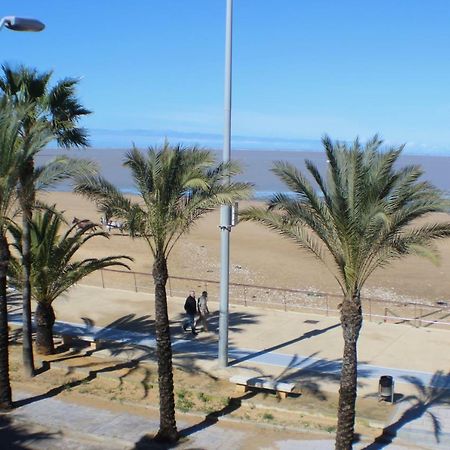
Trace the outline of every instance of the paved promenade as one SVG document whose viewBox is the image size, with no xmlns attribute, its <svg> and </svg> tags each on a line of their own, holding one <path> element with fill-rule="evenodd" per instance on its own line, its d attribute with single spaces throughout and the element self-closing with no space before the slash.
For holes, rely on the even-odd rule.
<svg viewBox="0 0 450 450">
<path fill-rule="evenodd" d="M 143 438 L 146 434 L 153 434 L 157 432 L 159 421 L 156 411 L 149 411 L 142 415 L 96 408 L 55 398 L 46 398 L 23 405 L 6 415 L 0 415 L 0 446 L 2 450 L 18 449 L 49 450 L 144 450 L 168 448 L 145 442 Z M 182 437 L 176 448 L 189 450 L 333 450 L 335 441 L 318 434 L 306 434 L 269 427 L 250 425 L 228 420 L 221 420 L 217 422 L 205 422 L 202 418 L 178 413 L 177 418 L 177 425 Z M 396 443 L 389 446 L 390 450 L 424 449 L 428 447 Z M 25 392 L 20 392 L 15 394 L 17 400 L 26 399 L 33 396 Z M 361 450 L 372 444 L 362 442 L 354 445 L 354 450 Z"/>
<path fill-rule="evenodd" d="M 217 365 L 217 332 L 218 320 L 217 303 L 210 301 L 210 332 L 201 332 L 195 337 L 182 331 L 181 324 L 184 298 L 169 298 L 169 313 L 172 324 L 174 359 L 176 364 L 190 364 L 225 378 L 239 373 L 279 380 L 296 382 L 301 389 L 302 383 L 313 380 L 324 390 L 337 392 L 343 344 L 341 329 L 337 318 L 240 306 L 230 306 L 230 367 L 221 370 Z M 396 392 L 404 396 L 422 394 L 423 411 L 415 417 L 403 417 L 410 407 L 408 403 L 400 402 L 392 419 L 392 424 L 404 422 L 396 432 L 399 437 L 403 436 L 417 443 L 417 437 L 426 444 L 425 448 L 450 448 L 450 416 L 448 408 L 449 399 L 435 394 L 450 386 L 450 353 L 446 350 L 450 343 L 450 331 L 427 328 L 415 328 L 410 325 L 394 325 L 365 321 L 359 343 L 359 395 L 374 395 L 377 391 L 380 375 L 393 375 L 395 382 Z M 72 290 L 66 299 L 55 303 L 59 331 L 79 335 L 88 334 L 107 341 L 116 341 L 118 348 L 136 344 L 141 347 L 154 347 L 154 312 L 153 297 L 149 294 L 84 286 L 79 286 Z M 437 443 L 433 433 L 432 421 L 427 416 L 433 411 L 441 424 L 441 442 Z M 10 319 L 20 320 L 20 311 L 13 306 L 10 312 Z M 326 446 L 301 448 L 332 448 L 331 440 Z M 294 446 L 275 446 L 267 448 L 300 448 Z M 228 447 L 204 447 L 209 448 L 232 448 Z"/>
<path fill-rule="evenodd" d="M 274 378 L 293 379 L 306 372 L 339 375 L 343 344 L 342 334 L 338 319 L 317 315 L 231 305 L 230 312 L 229 351 L 230 367 L 224 373 L 259 373 Z M 392 375 L 398 388 L 406 394 L 414 391 L 413 380 L 426 386 L 434 385 L 441 387 L 450 383 L 449 377 L 435 375 L 440 371 L 446 376 L 450 370 L 450 352 L 442 351 L 450 345 L 450 331 L 433 329 L 428 327 L 416 328 L 408 324 L 399 325 L 365 321 L 359 338 L 359 377 L 361 382 L 360 393 L 366 394 L 377 390 L 379 375 Z M 100 330 L 104 327 L 113 327 L 123 332 L 116 332 L 118 339 L 134 341 L 144 345 L 154 346 L 154 305 L 153 296 L 149 294 L 84 286 L 79 286 L 70 292 L 67 298 L 56 302 L 55 307 L 58 320 L 74 324 L 77 333 L 99 333 L 107 339 L 110 332 Z M 201 368 L 221 373 L 217 366 L 218 316 L 218 303 L 213 301 L 209 302 L 212 315 L 209 320 L 211 332 L 201 332 L 195 338 L 181 329 L 184 299 L 178 298 L 169 298 L 169 313 L 171 322 L 175 357 L 185 361 L 190 354 Z M 336 380 L 331 377 L 324 377 L 323 384 L 328 389 L 337 390 Z"/>
</svg>

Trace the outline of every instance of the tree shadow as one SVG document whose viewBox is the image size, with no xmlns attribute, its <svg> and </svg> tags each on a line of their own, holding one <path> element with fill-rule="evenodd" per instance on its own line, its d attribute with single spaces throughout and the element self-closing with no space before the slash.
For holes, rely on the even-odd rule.
<svg viewBox="0 0 450 450">
<path fill-rule="evenodd" d="M 229 312 L 229 324 L 228 331 L 234 333 L 241 333 L 248 326 L 258 323 L 257 317 L 260 315 L 248 312 Z M 186 338 L 190 334 L 183 331 L 182 328 L 182 324 L 186 317 L 184 314 L 178 314 L 172 322 L 171 320 L 171 335 L 175 338 Z M 216 333 L 219 326 L 219 312 L 216 311 L 208 316 L 208 327 L 211 333 Z M 198 339 L 202 339 L 206 336 L 211 336 L 215 334 L 206 335 L 201 332 Z"/>
<path fill-rule="evenodd" d="M 209 316 L 208 325 L 211 332 L 201 332 L 195 337 L 189 332 L 184 332 L 181 326 L 182 320 L 185 316 L 179 315 L 178 320 L 171 324 L 171 334 L 173 338 L 172 347 L 174 359 L 174 365 L 181 368 L 188 373 L 199 373 L 199 371 L 215 379 L 206 371 L 201 368 L 201 362 L 216 360 L 218 357 L 218 335 L 215 331 L 218 327 L 218 312 Z M 247 312 L 231 312 L 229 315 L 230 331 L 237 333 L 241 332 L 250 325 L 258 323 L 258 314 Z M 236 351 L 233 345 L 229 345 L 229 353 L 231 354 Z"/>
<path fill-rule="evenodd" d="M 18 423 L 13 420 L 15 419 L 7 414 L 0 414 L 0 448 L 14 450 L 24 450 L 30 448 L 30 444 L 57 438 L 59 434 L 43 432 L 33 432 L 28 430 L 26 426 Z"/>
<path fill-rule="evenodd" d="M 258 378 L 265 378 L 269 381 L 278 382 L 294 383 L 296 392 L 308 393 L 320 400 L 326 400 L 327 396 L 320 386 L 324 383 L 331 383 L 339 385 L 341 374 L 342 362 L 340 359 L 328 360 L 317 358 L 319 352 L 316 352 L 306 357 L 295 355 L 289 356 L 290 360 L 279 374 L 275 376 L 265 374 L 259 367 L 253 366 L 247 366 L 245 367 L 249 372 L 258 374 Z M 364 369 L 358 369 L 358 377 L 357 386 L 362 387 L 365 383 L 360 379 L 369 378 L 372 371 Z"/>
<path fill-rule="evenodd" d="M 243 362 L 263 355 L 272 352 L 300 341 L 314 337 L 324 333 L 335 328 L 340 327 L 339 323 L 322 329 L 311 330 L 298 337 L 265 349 L 255 352 L 249 353 L 246 355 L 236 359 L 229 363 L 230 366 L 236 365 Z"/>
<path fill-rule="evenodd" d="M 143 388 L 143 399 L 148 395 L 150 387 L 150 380 L 152 373 L 150 369 L 141 365 L 143 361 L 154 357 L 155 350 L 144 345 L 139 345 L 138 340 L 142 338 L 143 334 L 154 326 L 154 321 L 149 319 L 149 316 L 136 316 L 132 313 L 114 321 L 106 327 L 95 333 L 94 323 L 84 318 L 85 326 L 76 327 L 69 331 L 81 334 L 85 332 L 90 332 L 103 344 L 100 349 L 92 349 L 84 350 L 84 343 L 80 340 L 80 347 L 75 340 L 74 347 L 70 353 L 47 362 L 50 364 L 95 355 L 95 353 L 104 350 L 108 350 L 109 354 L 114 357 L 127 355 L 135 356 L 105 367 L 105 361 L 94 362 L 90 361 L 85 364 L 71 365 L 67 370 L 66 375 L 70 375 L 80 369 L 87 369 L 92 368 L 84 378 L 68 382 L 60 386 L 51 389 L 45 393 L 21 400 L 14 403 L 17 408 L 46 398 L 50 398 L 58 395 L 62 392 L 82 385 L 95 379 L 100 373 L 108 373 L 127 369 L 124 374 L 118 377 L 119 385 L 123 384 L 125 378 L 138 370 L 143 371 L 143 376 L 140 382 Z M 101 367 L 95 369 L 96 365 Z M 118 338 L 114 341 L 110 340 Z M 135 355 L 139 352 L 139 356 Z"/>
<path fill-rule="evenodd" d="M 221 409 L 216 411 L 211 412 L 205 416 L 205 418 L 200 422 L 196 424 L 184 429 L 180 431 L 180 437 L 187 437 L 197 432 L 205 429 L 217 423 L 220 418 L 230 414 L 238 410 L 242 406 L 242 402 L 246 400 L 251 399 L 257 395 L 257 390 L 253 390 L 245 393 L 239 397 L 230 398 L 228 404 Z"/>
<path fill-rule="evenodd" d="M 136 314 L 128 314 L 117 319 L 112 322 L 104 327 L 102 331 L 97 334 L 100 338 L 103 336 L 107 337 L 107 334 L 110 329 L 117 329 L 134 332 L 135 333 L 150 334 L 154 334 L 155 330 L 155 323 L 153 319 L 150 319 L 151 315 L 136 316 Z"/>
<path fill-rule="evenodd" d="M 381 435 L 376 438 L 374 442 L 364 448 L 366 450 L 378 450 L 388 446 L 393 442 L 401 428 L 426 414 L 429 416 L 432 423 L 434 436 L 437 443 L 440 443 L 440 436 L 442 432 L 442 427 L 438 416 L 434 413 L 430 411 L 430 407 L 441 405 L 450 405 L 450 371 L 446 374 L 442 371 L 438 371 L 434 373 L 429 385 L 425 385 L 422 380 L 412 376 L 401 377 L 415 386 L 418 392 L 416 395 L 405 396 L 400 402 L 408 402 L 412 405 L 404 411 L 397 421 L 384 428 Z"/>
<path fill-rule="evenodd" d="M 104 349 L 117 349 L 117 351 L 124 350 L 130 345 L 143 346 L 142 340 L 150 344 L 153 342 L 147 337 L 154 335 L 154 320 L 150 319 L 150 315 L 138 316 L 135 314 L 128 314 L 117 319 L 104 327 L 97 327 L 92 319 L 86 317 L 82 317 L 84 325 L 73 324 L 61 322 L 57 322 L 54 327 L 55 335 L 68 336 L 72 336 L 71 347 L 76 354 L 88 345 L 86 338 L 101 344 L 98 346 Z M 85 353 L 88 356 L 92 355 L 95 351 L 89 351 Z M 58 360 L 61 362 L 64 358 Z"/>
<path fill-rule="evenodd" d="M 13 290 L 10 289 L 7 293 L 7 308 L 8 314 L 12 314 L 20 312 L 22 309 L 22 297 L 19 291 Z"/>
<path fill-rule="evenodd" d="M 250 391 L 239 397 L 230 398 L 228 403 L 221 409 L 207 414 L 200 422 L 186 428 L 179 432 L 180 441 L 173 444 L 162 443 L 155 440 L 154 436 L 145 435 L 137 442 L 132 450 L 170 449 L 177 447 L 185 441 L 192 435 L 198 432 L 215 425 L 219 420 L 219 419 L 236 411 L 241 407 L 243 401 L 250 399 L 258 394 L 254 391 Z"/>
<path fill-rule="evenodd" d="M 60 386 L 53 388 L 42 394 L 20 400 L 14 402 L 14 407 L 18 408 L 45 399 L 54 397 L 66 390 L 70 390 L 93 380 L 101 373 L 107 373 L 127 369 L 129 370 L 118 378 L 121 386 L 124 379 L 138 368 L 140 362 L 145 358 L 141 357 L 132 360 L 120 362 L 116 364 L 89 371 L 86 377 L 68 382 Z M 146 367 L 143 379 L 141 381 L 144 391 L 143 399 L 147 396 L 149 391 L 149 380 L 152 372 Z M 104 363 L 89 363 L 85 365 L 72 366 L 68 369 L 67 374 L 73 373 L 76 369 L 90 367 L 97 365 L 104 365 Z"/>
</svg>

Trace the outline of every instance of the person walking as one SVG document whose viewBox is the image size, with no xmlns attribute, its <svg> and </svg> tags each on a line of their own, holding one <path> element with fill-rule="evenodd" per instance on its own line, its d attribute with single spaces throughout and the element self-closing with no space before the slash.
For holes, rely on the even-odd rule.
<svg viewBox="0 0 450 450">
<path fill-rule="evenodd" d="M 198 334 L 195 329 L 195 317 L 197 310 L 196 302 L 195 297 L 195 292 L 191 291 L 189 295 L 186 299 L 184 306 L 185 311 L 188 317 L 187 321 L 183 324 L 183 328 L 186 332 L 188 327 L 189 325 L 194 336 Z"/>
<path fill-rule="evenodd" d="M 197 325 L 200 320 L 201 322 L 203 327 L 203 331 L 208 331 L 208 329 L 207 318 L 209 314 L 209 310 L 207 304 L 207 298 L 208 296 L 207 291 L 203 291 L 201 297 L 198 298 L 197 305 L 199 316 L 197 323 Z"/>
</svg>

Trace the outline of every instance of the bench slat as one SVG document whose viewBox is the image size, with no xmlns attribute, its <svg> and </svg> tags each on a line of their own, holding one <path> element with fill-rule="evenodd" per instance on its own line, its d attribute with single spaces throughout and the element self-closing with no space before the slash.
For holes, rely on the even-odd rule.
<svg viewBox="0 0 450 450">
<path fill-rule="evenodd" d="M 277 391 L 282 392 L 292 392 L 295 387 L 295 383 L 291 383 L 281 382 L 254 377 L 248 377 L 236 375 L 230 378 L 230 382 L 235 384 L 265 389 Z"/>
</svg>

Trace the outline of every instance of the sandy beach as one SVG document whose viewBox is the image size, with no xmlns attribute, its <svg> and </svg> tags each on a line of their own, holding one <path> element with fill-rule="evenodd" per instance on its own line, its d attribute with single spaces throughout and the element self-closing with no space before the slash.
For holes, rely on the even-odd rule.
<svg viewBox="0 0 450 450">
<path fill-rule="evenodd" d="M 231 236 L 231 257 L 230 282 L 294 289 L 305 289 L 340 294 L 335 280 L 320 263 L 292 243 L 259 225 L 251 223 L 241 223 L 233 229 Z M 363 294 L 370 297 L 396 300 L 431 301 L 450 301 L 450 240 L 438 242 L 437 246 L 441 254 L 439 267 L 424 258 L 412 257 L 394 263 L 387 268 L 375 272 L 367 284 Z M 220 272 L 219 211 L 214 211 L 200 221 L 189 234 L 181 238 L 169 258 L 169 272 L 171 276 L 213 280 L 219 280 Z M 79 252 L 79 257 L 117 255 L 121 254 L 132 256 L 135 261 L 130 264 L 133 271 L 151 273 L 152 258 L 146 243 L 141 239 L 133 239 L 116 231 L 111 233 L 110 240 L 100 238 L 92 240 L 86 248 Z M 40 194 L 40 198 L 49 204 L 55 203 L 59 209 L 65 211 L 64 215 L 70 223 L 74 216 L 100 222 L 100 216 L 93 203 L 72 193 L 64 192 L 50 192 Z M 446 219 L 447 215 L 437 215 L 436 220 Z M 114 287 L 121 287 L 119 277 Z"/>
</svg>

